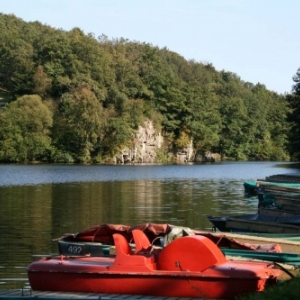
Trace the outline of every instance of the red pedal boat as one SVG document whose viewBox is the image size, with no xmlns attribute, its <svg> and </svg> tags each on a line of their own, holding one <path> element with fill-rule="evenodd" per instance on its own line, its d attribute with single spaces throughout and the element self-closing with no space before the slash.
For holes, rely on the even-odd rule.
<svg viewBox="0 0 300 300">
<path fill-rule="evenodd" d="M 30 285 L 33 290 L 40 290 L 70 292 L 104 293 L 193 298 L 218 299 L 232 299 L 237 296 L 255 292 L 263 291 L 267 285 L 275 284 L 281 271 L 271 264 L 261 262 L 233 261 L 227 260 L 217 245 L 206 237 L 197 235 L 183 237 L 176 239 L 162 249 L 153 249 L 146 235 L 141 230 L 135 229 L 132 233 L 136 247 L 134 253 L 125 237 L 117 233 L 113 235 L 116 252 L 115 257 L 100 257 L 60 256 L 44 258 L 30 264 L 27 269 Z"/>
</svg>

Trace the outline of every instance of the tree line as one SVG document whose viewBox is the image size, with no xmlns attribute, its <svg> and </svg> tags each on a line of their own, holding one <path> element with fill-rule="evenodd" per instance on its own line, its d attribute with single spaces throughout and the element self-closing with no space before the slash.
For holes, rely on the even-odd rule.
<svg viewBox="0 0 300 300">
<path fill-rule="evenodd" d="M 131 146 L 134 132 L 147 118 L 153 121 L 156 129 L 162 133 L 165 141 L 160 158 L 162 163 L 168 157 L 167 153 L 173 153 L 186 146 L 192 141 L 196 150 L 204 153 L 208 151 L 220 153 L 223 159 L 240 160 L 298 160 L 300 156 L 300 143 L 298 138 L 300 129 L 299 105 L 300 89 L 300 70 L 294 77 L 293 94 L 281 95 L 269 90 L 262 84 L 254 84 L 244 81 L 236 74 L 225 70 L 217 71 L 211 63 L 204 63 L 188 60 L 166 48 L 159 48 L 150 44 L 124 39 L 109 39 L 104 35 L 97 37 L 90 33 L 86 35 L 79 27 L 68 31 L 53 28 L 38 22 L 25 22 L 13 15 L 0 14 L 0 97 L 8 102 L 0 110 L 0 162 L 68 162 L 103 163 L 108 162 L 124 147 Z"/>
</svg>

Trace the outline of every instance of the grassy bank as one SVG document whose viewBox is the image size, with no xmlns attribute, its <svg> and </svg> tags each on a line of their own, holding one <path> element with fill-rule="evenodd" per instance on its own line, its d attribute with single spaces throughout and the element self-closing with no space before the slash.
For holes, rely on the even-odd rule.
<svg viewBox="0 0 300 300">
<path fill-rule="evenodd" d="M 275 286 L 268 288 L 265 291 L 261 293 L 257 293 L 242 297 L 238 297 L 237 300 L 271 300 L 269 299 L 276 300 L 294 300 L 299 299 L 300 295 L 300 277 L 299 275 L 289 280 L 287 280 L 281 283 L 279 283 Z"/>
</svg>

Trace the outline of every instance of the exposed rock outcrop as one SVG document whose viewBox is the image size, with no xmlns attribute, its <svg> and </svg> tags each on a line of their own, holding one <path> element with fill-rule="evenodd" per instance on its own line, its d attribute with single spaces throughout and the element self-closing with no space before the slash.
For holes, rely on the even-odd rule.
<svg viewBox="0 0 300 300">
<path fill-rule="evenodd" d="M 156 150 L 162 147 L 163 143 L 163 138 L 160 132 L 156 132 L 154 127 L 152 121 L 148 120 L 144 122 L 144 127 L 140 126 L 139 127 L 133 139 L 133 147 L 129 148 L 129 147 L 124 148 L 121 153 L 116 159 L 117 163 L 157 163 L 157 157 Z"/>
<path fill-rule="evenodd" d="M 179 149 L 181 150 L 177 152 L 176 159 L 177 163 L 185 163 L 193 161 L 194 151 L 193 144 L 192 140 L 189 145 L 188 144 L 185 148 Z"/>
<path fill-rule="evenodd" d="M 132 142 L 132 147 L 127 147 L 123 148 L 120 154 L 115 157 L 115 162 L 120 164 L 151 163 L 159 163 L 158 159 L 157 154 L 158 149 L 162 148 L 164 141 L 163 137 L 160 132 L 157 132 L 154 127 L 152 121 L 148 120 L 144 122 L 144 126 L 139 126 L 139 127 L 134 136 Z M 182 164 L 190 162 L 212 162 L 221 161 L 221 156 L 217 153 L 212 153 L 208 151 L 204 153 L 202 151 L 198 151 L 195 155 L 195 151 L 193 147 L 193 141 L 191 140 L 189 144 L 185 147 L 178 150 L 176 154 L 169 154 L 174 158 L 173 161 L 177 163 Z"/>
</svg>

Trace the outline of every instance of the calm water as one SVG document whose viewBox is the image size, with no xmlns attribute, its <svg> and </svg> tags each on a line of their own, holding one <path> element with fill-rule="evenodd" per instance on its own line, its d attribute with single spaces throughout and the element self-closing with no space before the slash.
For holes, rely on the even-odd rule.
<svg viewBox="0 0 300 300">
<path fill-rule="evenodd" d="M 0 165 L 0 289 L 21 288 L 25 286 L 27 281 L 26 266 L 34 259 L 34 255 L 57 253 L 57 244 L 52 240 L 68 232 L 77 232 L 100 223 L 115 223 L 133 225 L 147 222 L 166 223 L 191 227 L 203 230 L 211 230 L 211 226 L 203 214 L 220 215 L 248 213 L 255 211 L 257 204 L 255 199 L 244 197 L 243 181 L 260 179 L 270 175 L 295 172 L 299 171 L 297 165 L 290 163 L 250 162 L 241 163 L 231 163 L 188 165 L 107 166 L 49 165 Z"/>
</svg>

